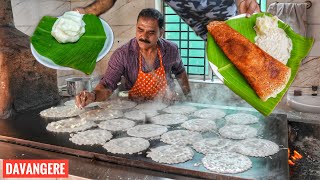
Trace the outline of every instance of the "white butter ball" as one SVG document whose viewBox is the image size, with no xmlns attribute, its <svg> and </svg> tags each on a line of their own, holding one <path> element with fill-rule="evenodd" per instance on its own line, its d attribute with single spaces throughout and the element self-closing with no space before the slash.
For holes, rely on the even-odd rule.
<svg viewBox="0 0 320 180">
<path fill-rule="evenodd" d="M 262 16 L 264 17 L 258 17 L 256 21 L 256 24 L 254 28 L 256 32 L 257 36 L 255 38 L 255 44 L 274 58 L 286 65 L 291 55 L 292 47 L 292 40 L 289 38 L 284 30 L 278 27 L 278 21 L 279 19 L 275 16 L 271 17 L 267 16 Z"/>
<path fill-rule="evenodd" d="M 74 42 L 78 41 L 81 36 L 85 33 L 85 23 L 82 19 L 83 15 L 76 11 L 68 11 L 70 12 L 65 12 L 63 16 L 59 17 L 54 24 L 52 28 L 51 34 L 59 43 L 63 43 Z"/>
</svg>

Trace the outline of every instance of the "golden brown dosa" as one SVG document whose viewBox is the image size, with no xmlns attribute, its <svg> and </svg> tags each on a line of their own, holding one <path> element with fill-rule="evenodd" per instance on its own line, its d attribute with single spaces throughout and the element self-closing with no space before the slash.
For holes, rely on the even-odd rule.
<svg viewBox="0 0 320 180">
<path fill-rule="evenodd" d="M 220 21 L 214 21 L 209 23 L 207 27 L 209 31 L 218 45 L 224 53 L 237 68 L 242 74 L 250 85 L 255 91 L 260 98 L 264 101 L 271 97 L 274 97 L 284 89 L 290 77 L 291 73 L 291 69 L 272 57 L 242 35 L 230 27 L 224 22 Z"/>
</svg>

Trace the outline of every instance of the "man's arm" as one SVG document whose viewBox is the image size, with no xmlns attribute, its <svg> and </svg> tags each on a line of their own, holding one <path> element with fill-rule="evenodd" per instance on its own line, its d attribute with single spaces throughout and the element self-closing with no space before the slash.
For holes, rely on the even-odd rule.
<svg viewBox="0 0 320 180">
<path fill-rule="evenodd" d="M 95 93 L 95 97 L 94 101 L 98 102 L 103 101 L 104 101 L 110 97 L 113 92 L 111 89 L 105 88 L 102 84 L 98 84 L 94 90 L 93 92 Z"/>
<path fill-rule="evenodd" d="M 121 81 L 121 76 L 123 75 L 124 71 L 123 59 L 127 57 L 124 55 L 123 51 L 122 51 L 118 49 L 111 55 L 106 72 L 103 77 L 93 91 L 94 92 L 83 91 L 76 96 L 76 105 L 81 108 L 84 107 L 89 104 L 96 101 L 104 101 L 110 97 L 110 96 L 117 87 L 117 83 Z"/>
<path fill-rule="evenodd" d="M 173 51 L 173 54 L 176 54 L 175 59 L 175 61 L 172 67 L 171 71 L 175 76 L 187 100 L 192 100 L 191 96 L 191 92 L 190 88 L 187 74 L 185 69 L 180 55 L 178 50 L 178 46 L 176 44 L 175 47 Z"/>
<path fill-rule="evenodd" d="M 192 99 L 191 92 L 189 84 L 188 77 L 186 71 L 185 71 L 180 74 L 176 76 L 178 82 L 187 100 L 191 101 Z"/>
<path fill-rule="evenodd" d="M 98 84 L 95 89 L 91 92 L 85 91 L 80 92 L 76 97 L 76 106 L 80 108 L 82 108 L 93 102 L 97 102 L 104 101 L 110 97 L 113 91 L 111 89 L 105 88 L 102 84 Z"/>
<path fill-rule="evenodd" d="M 74 9 L 75 10 L 76 10 L 83 14 L 93 14 L 97 16 L 98 16 L 104 13 L 110 9 L 111 8 L 112 8 L 116 1 L 117 0 L 96 0 L 91 4 L 86 7 L 82 8 L 79 7 Z"/>
</svg>

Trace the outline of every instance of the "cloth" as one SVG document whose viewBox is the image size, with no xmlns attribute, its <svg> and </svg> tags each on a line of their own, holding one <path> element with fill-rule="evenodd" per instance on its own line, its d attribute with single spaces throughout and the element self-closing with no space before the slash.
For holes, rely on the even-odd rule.
<svg viewBox="0 0 320 180">
<path fill-rule="evenodd" d="M 206 26 L 210 21 L 215 20 L 225 20 L 231 17 L 236 15 L 237 11 L 235 0 L 164 0 L 164 2 L 174 10 L 183 20 L 187 24 L 191 27 L 198 36 L 205 40 L 207 39 L 207 31 Z"/>
<path fill-rule="evenodd" d="M 136 38 L 133 38 L 127 43 L 122 46 L 115 51 L 110 58 L 106 72 L 101 79 L 99 83 L 103 85 L 107 88 L 113 90 L 117 89 L 118 85 L 116 84 L 121 81 L 121 76 L 123 76 L 125 80 L 125 86 L 126 90 L 130 90 L 133 86 L 137 79 L 139 68 L 139 63 L 138 59 L 140 50 Z M 170 90 L 174 90 L 175 85 L 173 80 L 172 74 L 176 76 L 180 74 L 185 71 L 185 69 L 179 53 L 177 45 L 171 42 L 164 39 L 160 38 L 158 44 L 163 60 L 163 64 L 165 71 L 167 83 L 170 89 Z M 144 59 L 142 58 L 142 72 L 148 72 L 148 67 Z M 155 69 L 160 68 L 160 61 L 158 56 L 154 65 Z"/>
<path fill-rule="evenodd" d="M 305 37 L 307 32 L 306 28 L 307 24 L 306 25 L 307 20 L 307 16 L 306 12 L 307 8 L 307 4 L 305 3 L 272 3 L 268 8 L 267 12 L 268 12 L 276 16 L 291 27 L 295 32 Z"/>
<path fill-rule="evenodd" d="M 167 84 L 164 67 L 163 64 L 162 56 L 159 48 L 157 48 L 157 53 L 160 60 L 160 67 L 151 72 L 145 73 L 142 70 L 142 55 L 143 54 L 139 53 L 139 68 L 137 80 L 134 85 L 129 92 L 129 98 L 135 100 L 151 100 L 155 98 L 156 97 L 163 97 L 163 94 L 164 96 L 166 90 Z"/>
</svg>

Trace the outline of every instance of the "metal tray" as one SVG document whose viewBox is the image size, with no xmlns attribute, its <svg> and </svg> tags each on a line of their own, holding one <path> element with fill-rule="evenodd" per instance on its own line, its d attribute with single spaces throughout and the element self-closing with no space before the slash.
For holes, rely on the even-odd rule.
<svg viewBox="0 0 320 180">
<path fill-rule="evenodd" d="M 278 144 L 283 147 L 277 154 L 264 158 L 249 157 L 253 163 L 252 168 L 242 173 L 234 174 L 220 174 L 207 170 L 202 164 L 198 165 L 201 161 L 201 159 L 205 156 L 195 151 L 195 155 L 192 160 L 182 163 L 170 165 L 157 163 L 146 157 L 146 153 L 149 149 L 145 151 L 131 155 L 126 155 L 112 154 L 108 152 L 100 145 L 95 145 L 91 146 L 85 145 L 77 145 L 69 141 L 69 133 L 54 133 L 46 130 L 46 125 L 53 120 L 41 118 L 39 115 L 40 110 L 17 115 L 14 119 L 0 120 L 0 140 L 2 141 L 24 145 L 52 151 L 64 153 L 106 161 L 123 165 L 133 166 L 143 168 L 169 173 L 175 173 L 195 177 L 215 179 L 289 179 L 289 174 L 288 159 L 287 155 L 288 139 L 287 116 L 280 114 L 273 114 L 266 118 L 256 111 L 250 108 L 245 108 L 192 103 L 187 104 L 197 107 L 198 109 L 207 108 L 215 108 L 223 110 L 228 114 L 243 112 L 249 113 L 259 117 L 259 123 L 252 126 L 258 128 L 258 136 L 262 138 L 270 140 Z M 165 144 L 158 139 L 149 140 L 152 148 Z M 203 133 L 203 137 L 213 137 L 218 135 L 212 131 L 211 133 Z M 114 138 L 127 136 L 126 132 L 114 134 Z M 226 121 L 218 119 L 217 123 L 218 127 L 222 127 Z M 178 125 L 170 127 L 170 130 L 181 129 Z M 189 120 L 193 117 L 189 115 Z"/>
</svg>

